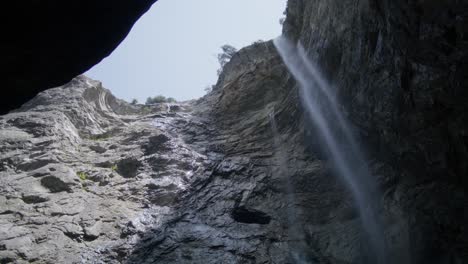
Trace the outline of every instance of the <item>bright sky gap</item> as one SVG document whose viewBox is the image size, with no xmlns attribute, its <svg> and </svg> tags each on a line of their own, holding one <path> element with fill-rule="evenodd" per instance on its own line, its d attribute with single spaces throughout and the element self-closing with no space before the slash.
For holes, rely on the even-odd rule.
<svg viewBox="0 0 468 264">
<path fill-rule="evenodd" d="M 118 97 L 129 101 L 135 97 L 139 102 L 144 102 L 148 96 L 162 95 L 180 100 L 186 100 L 200 97 L 205 94 L 204 87 L 214 84 L 217 78 L 216 72 L 219 66 L 216 56 L 222 45 L 229 44 L 239 49 L 258 40 L 269 40 L 281 35 L 280 19 L 286 6 L 286 0 L 201 0 L 197 1 L 189 0 L 159 0 L 135 25 L 129 35 L 112 54 L 84 74 L 94 79 L 102 81 L 104 86 L 109 89 Z"/>
</svg>

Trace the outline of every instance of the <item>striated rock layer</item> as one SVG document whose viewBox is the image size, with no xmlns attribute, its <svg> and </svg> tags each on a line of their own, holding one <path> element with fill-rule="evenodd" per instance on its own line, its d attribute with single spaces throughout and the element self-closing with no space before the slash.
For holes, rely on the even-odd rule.
<svg viewBox="0 0 468 264">
<path fill-rule="evenodd" d="M 119 263 L 124 260 L 140 237 L 150 229 L 167 223 L 174 213 L 174 206 L 196 181 L 201 181 L 210 161 L 205 154 L 183 140 L 186 128 L 190 122 L 190 104 L 145 106 L 132 106 L 114 97 L 97 82 L 82 76 L 75 79 L 65 86 L 48 90 L 40 94 L 17 111 L 1 117 L 0 122 L 0 182 L 0 259 L 1 263 Z"/>
</svg>

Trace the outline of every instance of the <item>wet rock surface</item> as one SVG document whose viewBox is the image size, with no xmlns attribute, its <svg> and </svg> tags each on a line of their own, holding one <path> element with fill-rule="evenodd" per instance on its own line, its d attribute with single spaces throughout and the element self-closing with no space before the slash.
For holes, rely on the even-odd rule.
<svg viewBox="0 0 468 264">
<path fill-rule="evenodd" d="M 190 122 L 190 104 L 181 104 L 178 112 L 167 113 L 167 105 L 149 106 L 132 106 L 116 99 L 97 82 L 84 77 L 78 77 L 66 86 L 45 91 L 17 112 L 0 117 L 0 128 L 1 167 L 0 174 L 0 262 L 5 263 L 13 262 L 18 263 L 34 262 L 43 263 L 119 263 L 123 261 L 142 235 L 164 223 L 173 214 L 174 208 L 181 196 L 195 179 L 194 175 L 204 172 L 208 158 L 182 140 L 184 126 Z M 161 115 L 159 119 L 148 117 L 149 113 Z"/>
<path fill-rule="evenodd" d="M 300 41 L 313 61 L 320 65 L 324 73 L 333 84 L 343 104 L 342 108 L 354 125 L 368 148 L 369 156 L 381 163 L 374 173 L 382 180 L 385 202 L 401 208 L 408 228 L 410 263 L 467 263 L 466 216 L 462 208 L 466 207 L 467 173 L 466 169 L 467 149 L 466 127 L 468 91 L 465 59 L 468 54 L 467 37 L 468 7 L 467 2 L 453 1 L 388 1 L 384 0 L 368 1 L 311 1 L 289 0 L 284 34 L 294 41 Z"/>
<path fill-rule="evenodd" d="M 224 72 L 223 89 L 219 89 L 199 101 L 180 103 L 177 108 L 163 104 L 151 106 L 131 106 L 115 98 L 97 82 L 80 76 L 67 85 L 46 91 L 17 111 L 1 117 L 2 182 L 0 255 L 3 262 L 106 263 L 294 263 L 293 249 L 302 248 L 300 253 L 310 260 L 331 259 L 319 244 L 337 243 L 346 236 L 353 238 L 359 234 L 357 217 L 347 212 L 353 210 L 340 183 L 330 176 L 325 163 L 307 154 L 304 147 L 297 99 L 288 87 L 293 81 L 277 82 L 288 75 L 271 43 L 267 42 L 243 50 L 229 65 L 237 69 Z M 287 175 L 282 174 L 274 152 L 269 117 L 274 111 L 282 133 L 281 140 L 290 162 Z M 266 95 L 261 102 L 244 103 L 247 108 L 225 107 L 238 95 L 240 101 L 257 99 L 248 94 L 259 93 L 257 84 L 268 83 L 262 89 Z M 359 246 L 348 244 L 333 246 L 333 250 L 343 255 L 343 259 L 358 258 L 357 252 L 347 249 Z M 297 200 L 288 201 L 287 178 L 292 179 Z M 305 238 L 290 227 L 303 224 L 313 236 Z M 288 216 L 292 214 L 297 215 L 294 224 Z M 262 54 L 254 58 L 248 54 Z"/>
<path fill-rule="evenodd" d="M 15 112 L 1 117 L 0 226 L 0 258 L 3 262 L 90 263 L 366 263 L 366 247 L 362 242 L 361 221 L 346 187 L 332 172 L 329 161 L 323 158 L 303 113 L 294 80 L 283 65 L 271 42 L 264 42 L 242 49 L 226 66 L 213 92 L 197 101 L 179 103 L 176 107 L 163 104 L 148 106 L 133 106 L 115 98 L 97 82 L 80 76 L 65 86 L 46 91 Z M 385 193 L 380 214 L 385 218 L 387 244 L 392 263 L 420 263 L 407 258 L 420 254 L 418 249 L 423 238 L 416 239 L 419 229 L 411 230 L 416 223 L 431 228 L 432 224 L 412 219 L 406 206 L 410 203 L 420 204 L 419 198 L 410 201 L 401 182 L 389 180 L 400 170 L 375 157 L 369 161 L 371 169 Z M 432 198 L 425 197 L 424 207 L 440 210 L 438 196 L 450 189 L 449 185 L 432 183 Z M 277 123 L 279 134 L 275 141 L 270 122 L 273 115 Z M 465 201 L 454 192 L 451 196 L 455 203 Z M 278 156 L 279 151 L 286 159 L 286 167 Z M 421 193 L 427 192 L 425 185 L 419 185 Z M 448 209 L 446 218 L 451 221 L 452 215 Z M 460 260 L 464 256 L 453 253 Z"/>
<path fill-rule="evenodd" d="M 256 44 L 240 51 L 226 66 L 213 92 L 193 104 L 194 113 L 185 140 L 195 146 L 199 146 L 210 162 L 208 168 L 203 177 L 197 176 L 190 189 L 182 196 L 169 225 L 162 229 L 154 229 L 141 239 L 128 259 L 129 263 L 294 263 L 304 261 L 308 263 L 360 263 L 361 258 L 359 241 L 360 227 L 349 196 L 339 181 L 331 175 L 326 161 L 321 160 L 307 151 L 302 120 L 302 114 L 293 82 L 270 41 Z M 281 163 L 275 154 L 272 130 L 269 121 L 272 113 L 278 121 L 280 132 L 280 144 L 287 157 L 288 168 L 280 168 Z"/>
</svg>

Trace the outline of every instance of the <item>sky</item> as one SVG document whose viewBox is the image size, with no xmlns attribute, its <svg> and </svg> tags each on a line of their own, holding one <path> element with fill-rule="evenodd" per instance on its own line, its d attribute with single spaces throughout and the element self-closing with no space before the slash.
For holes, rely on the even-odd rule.
<svg viewBox="0 0 468 264">
<path fill-rule="evenodd" d="M 129 101 L 135 98 L 143 104 L 148 96 L 162 95 L 182 101 L 202 97 L 205 93 L 205 87 L 216 83 L 219 65 L 216 56 L 221 51 L 220 47 L 225 44 L 229 44 L 239 49 L 258 40 L 269 40 L 281 35 L 281 26 L 278 21 L 283 15 L 287 0 L 159 0 L 152 7 L 135 25 L 127 37 L 111 55 L 84 74 L 90 77 L 103 82 L 104 87 L 111 90 L 113 94 L 122 99 Z"/>
</svg>

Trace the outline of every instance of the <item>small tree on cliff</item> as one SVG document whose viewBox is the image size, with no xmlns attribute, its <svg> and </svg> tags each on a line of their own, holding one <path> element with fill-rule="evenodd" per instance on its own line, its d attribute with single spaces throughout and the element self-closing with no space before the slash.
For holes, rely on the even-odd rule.
<svg viewBox="0 0 468 264">
<path fill-rule="evenodd" d="M 159 103 L 173 103 L 178 102 L 173 98 L 172 97 L 166 98 L 165 96 L 159 95 L 158 96 L 152 97 L 148 97 L 146 100 L 145 104 L 148 105 Z"/>
<path fill-rule="evenodd" d="M 169 96 L 166 100 L 167 103 L 174 103 L 178 101 L 174 98 L 170 97 Z"/>
<path fill-rule="evenodd" d="M 222 53 L 220 53 L 217 55 L 218 61 L 219 62 L 221 67 L 224 67 L 225 65 L 232 57 L 237 51 L 238 50 L 234 47 L 226 44 L 221 47 L 222 51 Z"/>
<path fill-rule="evenodd" d="M 206 93 L 210 93 L 213 89 L 213 87 L 216 85 L 207 85 L 204 89 L 204 90 Z"/>
<path fill-rule="evenodd" d="M 238 50 L 234 47 L 230 45 L 226 44 L 226 45 L 221 46 L 222 52 L 217 55 L 217 58 L 220 65 L 220 69 L 218 70 L 218 74 L 219 76 L 221 72 L 223 67 L 226 65 L 237 51 Z"/>
<path fill-rule="evenodd" d="M 279 20 L 280 25 L 284 25 L 285 20 L 286 21 L 287 12 L 286 9 L 283 13 L 284 17 L 281 17 Z"/>
<path fill-rule="evenodd" d="M 131 104 L 134 105 L 138 104 L 138 100 L 136 99 L 132 99 Z"/>
</svg>

